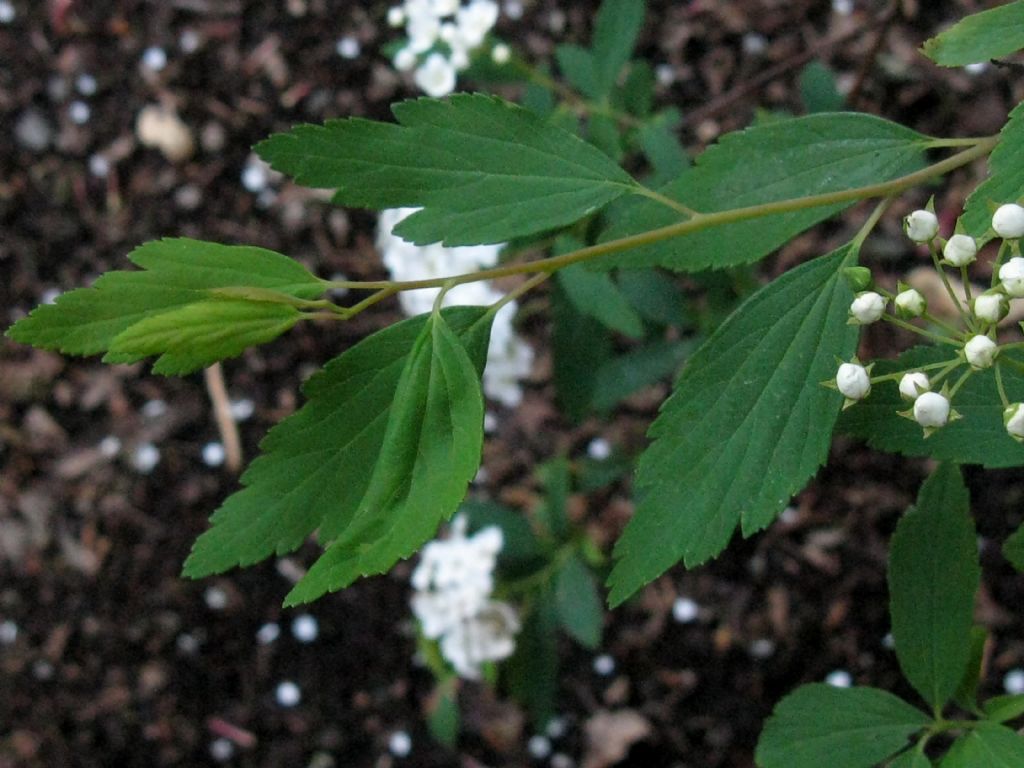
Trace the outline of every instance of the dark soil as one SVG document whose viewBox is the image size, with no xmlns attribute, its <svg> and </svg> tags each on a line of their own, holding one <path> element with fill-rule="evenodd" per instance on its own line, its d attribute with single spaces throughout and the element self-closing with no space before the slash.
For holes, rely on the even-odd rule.
<svg viewBox="0 0 1024 768">
<path fill-rule="evenodd" d="M 462 688 L 465 729 L 458 753 L 432 743 L 422 722 L 431 676 L 414 665 L 406 565 L 314 604 L 320 636 L 306 644 L 293 637 L 281 599 L 314 550 L 198 584 L 178 578 L 179 567 L 211 510 L 238 486 L 235 475 L 203 464 L 202 447 L 219 438 L 201 376 L 164 380 L 142 366 L 118 367 L 36 351 L 3 341 L 0 361 L 0 766 L 189 766 L 217 764 L 210 745 L 233 745 L 229 766 L 453 766 L 559 764 L 527 756 L 528 727 L 509 705 L 473 684 Z M 295 123 L 350 115 L 387 116 L 389 101 L 412 94 L 378 50 L 393 34 L 382 22 L 387 4 L 295 0 L 279 3 L 208 0 L 86 2 L 14 0 L 17 16 L 0 30 L 0 305 L 6 326 L 49 294 L 87 284 L 104 270 L 126 267 L 126 253 L 148 239 L 176 235 L 268 247 L 293 255 L 323 276 L 383 277 L 373 245 L 373 215 L 331 209 L 282 182 L 260 197 L 240 183 L 251 143 Z M 565 642 L 559 708 L 568 727 L 553 748 L 581 763 L 587 753 L 582 727 L 599 710 L 635 710 L 652 728 L 618 766 L 749 767 L 760 724 L 780 697 L 799 684 L 847 669 L 855 681 L 909 694 L 887 646 L 885 563 L 890 533 L 927 471 L 926 463 L 885 456 L 840 439 L 828 464 L 783 521 L 692 573 L 675 569 L 607 618 L 604 649 L 617 663 L 611 675 L 596 674 L 592 654 Z M 907 1 L 881 26 L 882 8 L 861 0 L 847 18 L 824 2 L 755 0 L 724 2 L 653 2 L 642 46 L 653 62 L 672 64 L 677 81 L 659 94 L 686 115 L 685 139 L 694 149 L 750 121 L 757 107 L 801 111 L 796 77 L 805 61 L 818 57 L 854 86 L 851 105 L 938 136 L 994 133 L 1024 92 L 1019 75 L 996 66 L 976 75 L 933 68 L 914 49 L 943 24 L 985 3 Z M 532 467 L 562 450 L 578 457 L 596 434 L 636 452 L 665 388 L 634 398 L 611 419 L 571 427 L 553 407 L 542 295 L 536 296 L 526 328 L 540 355 L 522 408 L 503 413 L 485 452 L 489 478 L 480 491 L 524 507 L 538 498 Z M 266 429 L 299 405 L 301 376 L 371 330 L 398 318 L 397 306 L 387 304 L 346 326 L 308 326 L 224 366 L 231 397 L 251 400 L 256 411 L 240 428 L 250 458 Z M 995 636 L 984 691 L 999 692 L 1005 671 L 1024 664 L 1024 581 L 1002 561 L 998 546 L 1022 519 L 1020 472 L 969 473 L 986 577 L 977 617 Z M 561 40 L 586 40 L 593 9 L 589 4 L 563 4 L 566 26 L 553 30 L 551 0 L 537 0 L 520 21 L 501 20 L 499 33 L 540 57 Z M 153 102 L 174 105 L 197 139 L 197 154 L 178 166 L 134 139 L 138 110 Z M 627 486 L 575 501 L 580 517 L 602 543 L 613 542 L 632 509 Z M 896 209 L 867 246 L 875 270 L 896 274 L 918 258 L 901 237 Z M 858 211 L 796 240 L 766 267 L 775 272 L 825 250 L 863 217 Z M 973 167 L 943 186 L 909 193 L 896 207 L 909 210 L 934 192 L 938 209 L 954 215 L 980 169 Z M 703 609 L 693 624 L 673 622 L 670 606 L 679 595 L 691 596 Z M 160 448 L 160 461 L 148 475 L 132 468 L 133 450 L 148 441 Z M 868 333 L 866 355 L 888 356 L 907 339 Z M 163 47 L 169 62 L 160 72 L 144 72 L 139 61 L 148 46 Z M 274 690 L 286 679 L 297 683 L 303 699 L 291 709 L 278 705 Z M 401 730 L 411 735 L 413 749 L 404 759 L 389 753 L 389 738 Z M 335 43 L 346 34 L 358 39 L 363 53 L 353 61 L 338 56 Z M 267 622 L 280 622 L 281 638 L 261 645 L 256 632 Z M 107 436 L 119 437 L 122 451 L 111 460 L 98 447 Z M 765 50 L 753 53 L 747 31 L 764 36 Z M 74 101 L 89 106 L 88 120 L 76 125 Z M 97 155 L 110 165 L 106 178 L 93 173 Z"/>
</svg>

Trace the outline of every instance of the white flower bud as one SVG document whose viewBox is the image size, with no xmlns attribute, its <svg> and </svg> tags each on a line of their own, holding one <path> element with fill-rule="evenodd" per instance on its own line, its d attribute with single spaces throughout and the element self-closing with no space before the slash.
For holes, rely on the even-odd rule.
<svg viewBox="0 0 1024 768">
<path fill-rule="evenodd" d="M 839 368 L 836 377 L 836 386 L 843 395 L 850 400 L 860 400 L 867 396 L 871 390 L 870 378 L 866 369 L 861 365 L 854 363 L 842 363 Z"/>
<path fill-rule="evenodd" d="M 984 293 L 975 298 L 973 306 L 975 316 L 979 319 L 988 323 L 998 323 L 1008 314 L 1009 306 L 1008 298 L 1000 293 Z"/>
<path fill-rule="evenodd" d="M 967 360 L 974 369 L 984 369 L 989 367 L 993 364 L 998 348 L 997 344 L 987 336 L 981 335 L 975 335 L 965 344 L 964 351 Z"/>
<path fill-rule="evenodd" d="M 870 324 L 880 319 L 885 309 L 886 301 L 879 293 L 868 291 L 857 295 L 850 307 L 850 315 L 855 324 Z"/>
<path fill-rule="evenodd" d="M 997 209 L 992 218 L 992 227 L 998 236 L 1005 239 L 1015 239 L 1024 236 L 1024 207 L 1016 204 L 1004 204 Z"/>
<path fill-rule="evenodd" d="M 414 74 L 414 81 L 421 90 L 429 96 L 438 98 L 448 95 L 456 88 L 456 70 L 449 60 L 439 53 L 432 53 L 427 58 L 416 70 Z"/>
<path fill-rule="evenodd" d="M 913 412 L 914 419 L 922 426 L 928 429 L 938 428 L 943 426 L 948 422 L 950 413 L 950 402 L 944 395 L 933 392 L 925 392 L 914 401 Z"/>
<path fill-rule="evenodd" d="M 1004 289 L 1009 296 L 1015 298 L 1024 297 L 1024 258 L 1018 256 L 1012 258 L 1006 263 L 1001 266 L 999 270 L 999 277 Z"/>
<path fill-rule="evenodd" d="M 926 243 L 932 240 L 938 233 L 938 220 L 934 213 L 921 209 L 913 212 L 904 218 L 904 229 L 908 237 L 916 243 Z"/>
<path fill-rule="evenodd" d="M 918 371 L 915 371 L 904 374 L 899 383 L 899 390 L 902 397 L 910 401 L 914 401 L 922 394 L 930 390 L 930 381 L 928 377 L 925 373 Z"/>
<path fill-rule="evenodd" d="M 947 242 L 943 250 L 943 255 L 946 261 L 953 266 L 958 267 L 966 266 L 975 261 L 977 250 L 977 244 L 974 238 L 967 235 L 959 234 L 954 234 Z"/>
<path fill-rule="evenodd" d="M 493 48 L 491 52 L 492 61 L 498 65 L 503 65 L 508 63 L 511 58 L 511 49 L 507 44 L 501 43 L 497 43 Z"/>
<path fill-rule="evenodd" d="M 393 64 L 396 70 L 403 72 L 411 71 L 417 62 L 417 54 L 407 47 L 397 51 L 393 59 Z"/>
<path fill-rule="evenodd" d="M 897 294 L 894 301 L 896 308 L 902 315 L 912 317 L 919 317 L 926 311 L 927 303 L 921 293 L 914 289 L 906 289 Z"/>
<path fill-rule="evenodd" d="M 1010 405 L 1004 410 L 1003 417 L 1005 427 L 1009 435 L 1019 442 L 1024 442 L 1024 404 L 1018 402 Z"/>
<path fill-rule="evenodd" d="M 387 22 L 390 27 L 395 28 L 402 26 L 405 23 L 406 17 L 404 10 L 401 6 L 390 7 L 387 13 Z"/>
</svg>

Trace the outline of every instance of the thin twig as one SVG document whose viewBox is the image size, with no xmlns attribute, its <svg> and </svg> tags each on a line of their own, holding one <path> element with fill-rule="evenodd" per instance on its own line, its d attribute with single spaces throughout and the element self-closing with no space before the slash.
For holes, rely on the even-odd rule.
<svg viewBox="0 0 1024 768">
<path fill-rule="evenodd" d="M 227 391 L 222 368 L 220 363 L 215 363 L 204 370 L 204 377 L 207 390 L 213 409 L 214 416 L 225 452 L 225 466 L 231 472 L 236 473 L 240 471 L 243 459 L 241 444 L 236 422 L 231 412 L 230 400 Z"/>
</svg>

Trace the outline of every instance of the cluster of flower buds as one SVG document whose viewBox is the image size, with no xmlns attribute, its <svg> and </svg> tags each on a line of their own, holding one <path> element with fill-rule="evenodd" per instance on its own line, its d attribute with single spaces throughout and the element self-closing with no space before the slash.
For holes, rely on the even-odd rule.
<svg viewBox="0 0 1024 768">
<path fill-rule="evenodd" d="M 992 288 L 963 302 L 952 290 L 944 274 L 943 281 L 964 322 L 964 329 L 950 328 L 928 314 L 927 300 L 919 291 L 900 282 L 895 295 L 873 285 L 870 271 L 860 266 L 847 270 L 846 277 L 857 293 L 849 309 L 849 323 L 862 326 L 884 319 L 934 338 L 931 334 L 905 322 L 914 318 L 922 318 L 945 328 L 949 333 L 938 340 L 959 346 L 956 360 L 930 367 L 941 369 L 931 377 L 923 370 L 905 371 L 899 379 L 899 391 L 902 398 L 912 404 L 910 409 L 900 414 L 915 421 L 924 428 L 925 437 L 960 416 L 950 403 L 960 385 L 973 372 L 985 370 L 996 364 L 1001 349 L 995 338 L 996 325 L 1008 315 L 1011 300 L 1024 298 L 1024 259 L 1021 255 L 1020 242 L 1024 234 L 1024 207 L 1015 203 L 998 206 L 993 215 L 990 230 L 979 240 L 959 232 L 944 240 L 939 235 L 939 221 L 932 210 L 916 210 L 904 219 L 904 230 L 910 239 L 930 248 L 936 268 L 955 267 L 966 277 L 966 268 L 975 261 L 980 248 L 991 239 L 1000 238 L 1003 243 Z M 844 408 L 868 397 L 872 389 L 871 365 L 864 366 L 855 358 L 840 364 L 834 381 L 826 382 L 846 397 Z M 1004 398 L 1004 422 L 1008 435 L 1024 443 L 1024 403 L 1008 403 Z M 963 365 L 968 368 L 953 387 L 941 381 Z M 897 378 L 897 373 L 876 378 L 874 382 Z M 890 300 L 893 305 L 893 314 L 886 313 Z"/>
<path fill-rule="evenodd" d="M 515 637 L 521 628 L 518 616 L 512 605 L 491 599 L 494 583 L 493 574 L 497 557 L 503 546 L 503 534 L 496 525 L 483 528 L 470 537 L 466 535 L 467 521 L 462 515 L 453 519 L 449 538 L 432 541 L 423 548 L 418 565 L 410 580 L 416 591 L 412 599 L 412 609 L 420 623 L 423 636 L 438 641 L 441 653 L 460 677 L 479 680 L 483 663 L 507 659 L 515 650 Z"/>
<path fill-rule="evenodd" d="M 451 93 L 456 87 L 457 73 L 469 67 L 472 54 L 483 45 L 489 33 L 497 21 L 499 13 L 498 4 L 492 0 L 472 0 L 463 7 L 461 0 L 406 0 L 402 4 L 389 8 L 387 19 L 391 27 L 405 27 L 407 43 L 394 54 L 393 64 L 400 72 L 413 71 L 414 82 L 428 96 L 439 98 Z M 492 46 L 491 55 L 495 63 L 503 64 L 509 61 L 511 52 L 507 45 L 499 43 Z"/>
</svg>

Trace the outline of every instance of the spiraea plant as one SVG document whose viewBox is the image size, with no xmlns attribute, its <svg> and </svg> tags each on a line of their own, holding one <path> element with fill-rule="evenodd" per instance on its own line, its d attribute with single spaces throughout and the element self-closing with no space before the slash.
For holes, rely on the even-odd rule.
<svg viewBox="0 0 1024 768">
<path fill-rule="evenodd" d="M 900 666 L 919 697 L 909 702 L 876 688 L 805 685 L 783 700 L 765 726 L 755 759 L 764 768 L 928 767 L 943 752 L 943 768 L 1024 765 L 1024 740 L 1009 724 L 1024 716 L 1024 695 L 977 699 L 986 631 L 972 625 L 979 570 L 970 501 L 958 464 L 1005 467 L 1024 465 L 1024 343 L 1004 335 L 1003 319 L 1024 293 L 1024 104 L 1015 107 L 998 136 L 934 138 L 876 116 L 842 111 L 766 119 L 721 138 L 692 162 L 675 135 L 679 111 L 654 105 L 654 70 L 632 53 L 646 13 L 640 0 L 605 0 L 589 47 L 562 45 L 555 54 L 560 79 L 530 65 L 491 35 L 493 3 L 407 1 L 388 16 L 408 37 L 393 57 L 429 95 L 393 105 L 394 123 L 351 118 L 298 127 L 258 144 L 258 155 L 299 184 L 334 190 L 334 204 L 385 211 L 405 208 L 393 234 L 417 246 L 510 246 L 460 273 L 367 282 L 321 279 L 287 256 L 257 247 L 174 239 L 145 243 L 128 257 L 138 269 L 112 272 L 35 310 L 6 332 L 16 341 L 121 364 L 153 357 L 155 373 L 181 376 L 271 341 L 300 322 L 343 322 L 398 294 L 433 289 L 428 302 L 403 301 L 421 312 L 347 348 L 304 384 L 305 404 L 269 432 L 237 491 L 215 512 L 184 566 L 184 576 L 197 579 L 293 551 L 314 535 L 324 552 L 286 597 L 287 606 L 309 602 L 415 555 L 462 506 L 466 514 L 449 539 L 430 544 L 413 578 L 424 640 L 440 644 L 434 667 L 478 678 L 509 654 L 509 685 L 543 721 L 555 691 L 552 636 L 559 626 L 586 644 L 596 644 L 602 623 L 593 573 L 604 570 L 603 557 L 564 514 L 566 488 L 587 483 L 581 468 L 557 457 L 543 469 L 550 500 L 533 520 L 463 504 L 484 442 L 484 392 L 492 325 L 512 303 L 546 283 L 559 403 L 570 421 L 611 410 L 624 395 L 681 367 L 635 468 L 636 511 L 614 549 L 607 585 L 613 609 L 677 563 L 693 569 L 718 555 L 738 531 L 749 537 L 769 526 L 826 461 L 835 431 L 860 437 L 877 449 L 940 460 L 893 535 L 889 571 L 893 635 Z M 965 202 L 954 232 L 941 233 L 933 210 L 917 210 L 904 221 L 909 238 L 926 245 L 958 311 L 955 321 L 932 314 L 916 288 L 877 284 L 859 260 L 864 242 L 897 196 L 985 158 L 988 172 Z M 863 201 L 876 202 L 849 243 L 794 267 L 752 294 L 723 318 L 692 313 L 663 270 L 694 273 L 754 264 L 808 229 Z M 1014 2 L 967 18 L 924 45 L 924 54 L 941 66 L 960 66 L 1013 54 L 1024 46 L 1024 2 Z M 925 342 L 892 360 L 862 361 L 856 357 L 861 326 L 882 320 L 916 332 Z M 459 77 L 477 83 L 524 83 L 522 106 L 481 92 L 449 94 Z M 451 305 L 461 286 L 500 278 L 513 289 L 469 291 L 471 306 Z M 992 285 L 972 295 L 971 269 L 982 258 L 992 260 Z M 1005 541 L 1005 557 L 1024 570 L 1024 530 Z M 517 573 L 504 587 L 492 578 L 497 557 Z M 629 353 L 615 353 L 614 337 L 633 339 Z M 462 552 L 456 565 L 442 563 L 444 547 Z M 332 289 L 346 289 L 349 304 L 328 299 Z M 523 598 L 521 615 L 504 599 Z"/>
</svg>

